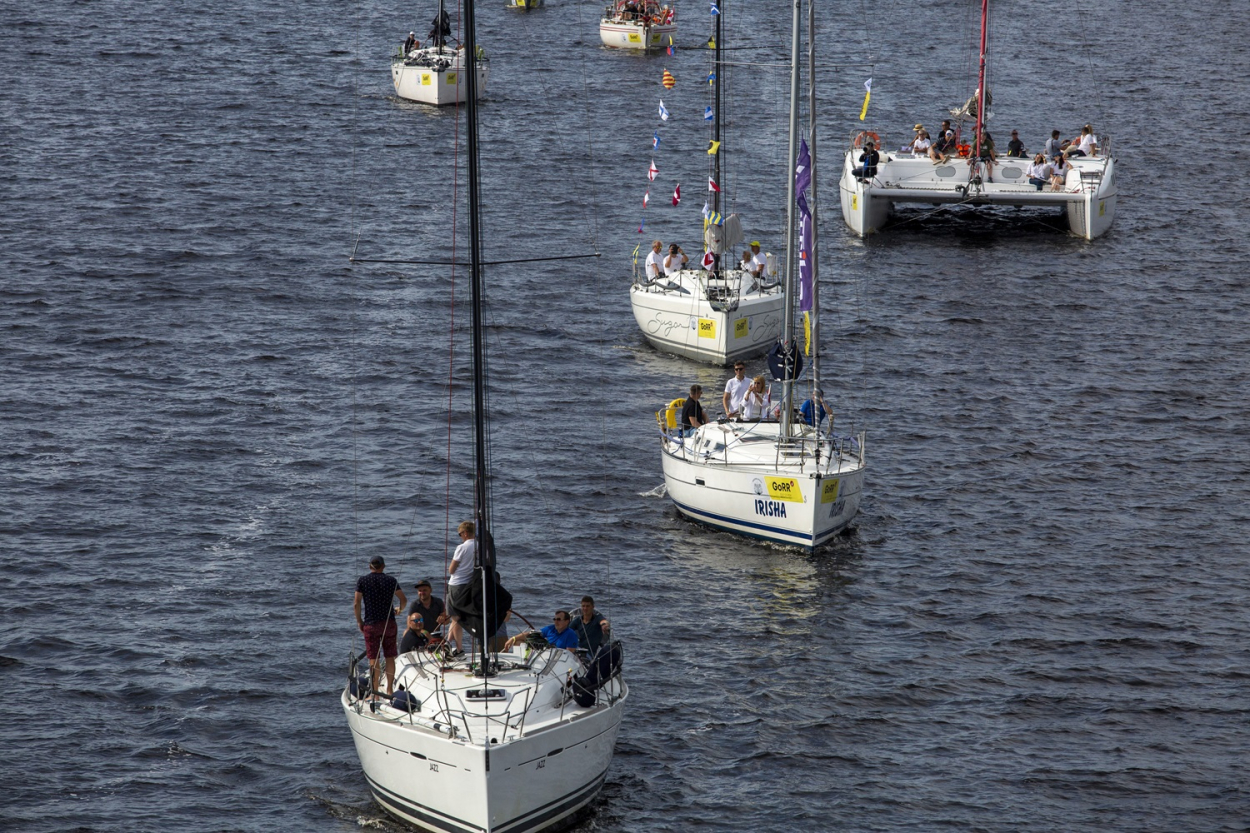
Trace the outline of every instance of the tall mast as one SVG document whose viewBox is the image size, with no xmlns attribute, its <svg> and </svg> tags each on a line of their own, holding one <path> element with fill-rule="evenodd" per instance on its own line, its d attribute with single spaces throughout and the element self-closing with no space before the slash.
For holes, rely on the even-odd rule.
<svg viewBox="0 0 1250 833">
<path fill-rule="evenodd" d="M 724 8 L 729 0 L 721 0 L 720 13 L 714 16 L 713 38 L 714 42 L 714 68 L 713 141 L 719 143 L 721 139 L 721 119 L 723 68 L 721 48 L 722 38 L 722 22 L 725 12 Z M 723 149 L 718 145 L 714 145 L 717 149 L 717 153 L 712 155 L 713 180 L 721 186 L 722 157 Z M 719 213 L 721 209 L 720 192 L 711 192 L 712 201 L 711 206 L 712 211 Z M 715 260 L 714 274 L 719 275 L 722 266 L 729 266 L 721 263 L 721 254 L 714 254 Z"/>
<path fill-rule="evenodd" d="M 981 155 L 981 142 L 986 100 L 988 96 L 985 85 L 987 38 L 988 0 L 982 0 L 979 57 L 979 67 L 977 96 L 977 117 L 974 138 L 974 158 L 979 159 Z"/>
<path fill-rule="evenodd" d="M 818 272 L 818 226 L 816 121 L 815 64 L 815 23 L 814 10 L 815 0 L 808 0 L 808 90 L 809 128 L 808 140 L 811 178 L 809 203 L 812 245 L 809 254 L 813 296 L 810 317 L 811 325 L 812 359 L 811 363 L 813 388 L 820 389 L 819 364 L 820 346 Z"/>
<path fill-rule="evenodd" d="M 800 82 L 799 48 L 800 36 L 801 0 L 793 0 L 791 59 L 791 87 L 786 202 L 786 260 L 784 286 L 784 321 L 782 343 L 785 350 L 792 350 L 794 346 L 795 248 L 794 234 L 795 222 L 795 172 L 797 160 L 798 125 Z M 793 394 L 792 366 L 785 365 L 783 372 L 783 400 L 781 434 L 783 440 L 791 437 L 792 421 Z"/>
</svg>

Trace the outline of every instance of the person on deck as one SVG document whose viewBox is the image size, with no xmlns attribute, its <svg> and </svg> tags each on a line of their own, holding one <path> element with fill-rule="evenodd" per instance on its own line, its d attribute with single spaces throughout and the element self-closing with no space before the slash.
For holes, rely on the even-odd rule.
<svg viewBox="0 0 1250 833">
<path fill-rule="evenodd" d="M 423 619 L 424 628 L 426 632 L 432 634 L 443 624 L 448 620 L 443 602 L 440 598 L 432 596 L 431 582 L 422 578 L 415 586 L 417 596 L 409 606 L 408 614 L 419 613 Z"/>
<path fill-rule="evenodd" d="M 571 618 L 567 610 L 556 610 L 553 620 L 553 625 L 548 625 L 541 629 L 541 634 L 552 646 L 572 651 L 578 647 L 579 641 L 577 636 L 569 627 Z M 508 639 L 504 644 L 505 651 L 515 645 L 525 641 L 535 631 L 527 630 Z"/>
<path fill-rule="evenodd" d="M 864 142 L 864 151 L 860 154 L 859 159 L 860 167 L 853 172 L 855 177 L 861 180 L 870 180 L 876 177 L 880 156 L 872 141 Z"/>
<path fill-rule="evenodd" d="M 817 389 L 813 392 L 813 397 L 807 400 L 800 406 L 800 416 L 806 424 L 818 427 L 818 421 L 823 422 L 826 417 L 832 417 L 832 412 L 823 399 L 823 390 Z M 819 420 L 816 419 L 817 405 L 819 405 L 820 413 Z"/>
<path fill-rule="evenodd" d="M 949 120 L 943 120 L 941 127 L 929 150 L 929 156 L 932 161 L 939 164 L 947 162 L 956 145 L 956 136 Z"/>
<path fill-rule="evenodd" d="M 580 612 L 574 616 L 568 628 L 577 636 L 579 648 L 586 651 L 588 657 L 594 657 L 598 652 L 604 640 L 610 633 L 610 622 L 596 610 L 594 599 L 588 595 L 582 598 L 580 604 Z"/>
<path fill-rule="evenodd" d="M 695 384 L 690 387 L 690 395 L 686 400 L 681 414 L 682 436 L 690 436 L 699 427 L 708 423 L 705 412 L 698 400 L 702 393 L 702 386 Z"/>
<path fill-rule="evenodd" d="M 645 262 L 646 276 L 649 281 L 657 280 L 664 272 L 664 259 L 661 254 L 662 242 L 658 239 L 653 241 L 651 252 L 648 254 Z"/>
<path fill-rule="evenodd" d="M 1062 153 L 1053 159 L 1051 165 L 1052 170 L 1051 183 L 1051 191 L 1061 191 L 1065 188 L 1066 177 L 1071 167 L 1071 165 Z"/>
<path fill-rule="evenodd" d="M 456 607 L 456 599 L 461 598 L 461 604 L 466 602 L 471 592 L 468 585 L 472 582 L 476 555 L 475 524 L 469 521 L 464 521 L 458 525 L 458 534 L 462 542 L 456 549 L 448 568 L 448 612 L 452 621 L 448 635 L 448 641 L 457 654 L 463 651 L 462 638 L 463 630 Z"/>
<path fill-rule="evenodd" d="M 765 417 L 771 404 L 771 392 L 766 387 L 765 376 L 757 375 L 743 398 L 742 418 L 746 420 L 757 420 Z"/>
<path fill-rule="evenodd" d="M 734 364 L 734 376 L 727 380 L 722 399 L 723 410 L 727 417 L 738 416 L 741 410 L 743 399 L 752 382 L 745 377 L 745 365 L 741 360 Z"/>
<path fill-rule="evenodd" d="M 423 648 L 428 644 L 429 635 L 426 631 L 423 618 L 420 613 L 412 612 L 408 614 L 406 629 L 400 638 L 398 652 L 402 654 Z"/>
<path fill-rule="evenodd" d="M 1053 170 L 1052 166 L 1047 162 L 1043 154 L 1037 153 L 1034 158 L 1026 173 L 1029 183 L 1035 186 L 1036 190 L 1041 191 L 1045 185 L 1049 183 Z"/>
<path fill-rule="evenodd" d="M 366 655 L 370 661 L 372 690 L 377 691 L 379 672 L 379 650 L 384 657 L 387 682 L 386 692 L 388 697 L 393 693 L 395 663 L 394 659 L 397 654 L 397 628 L 394 619 L 395 612 L 392 606 L 392 598 L 398 596 L 401 607 L 406 604 L 406 598 L 396 579 L 385 573 L 385 560 L 380 556 L 375 556 L 369 561 L 370 572 L 358 579 L 354 597 L 354 610 L 357 624 L 365 639 Z"/>
<path fill-rule="evenodd" d="M 1068 144 L 1060 140 L 1060 131 L 1053 130 L 1049 139 L 1044 143 L 1043 153 L 1047 160 L 1051 160 L 1062 154 Z"/>
<path fill-rule="evenodd" d="M 969 163 L 972 173 L 976 173 L 976 161 L 984 164 L 986 169 L 988 182 L 993 184 L 993 169 L 996 152 L 992 137 L 988 131 L 983 130 L 981 134 L 981 141 L 978 149 L 969 157 Z"/>
<path fill-rule="evenodd" d="M 914 156 L 923 156 L 927 155 L 932 143 L 929 133 L 922 126 L 918 125 L 918 130 L 915 138 L 911 146 L 911 150 Z"/>
<path fill-rule="evenodd" d="M 1025 157 L 1026 153 L 1023 142 L 1019 139 L 1017 130 L 1011 130 L 1011 139 L 1008 144 L 1007 157 L 1021 158 Z"/>
<path fill-rule="evenodd" d="M 403 46 L 403 53 L 406 57 L 414 48 L 419 48 L 419 44 L 417 40 L 414 32 L 410 32 Z"/>
<path fill-rule="evenodd" d="M 689 259 L 682 249 L 675 242 L 669 246 L 669 254 L 665 257 L 663 262 L 665 276 L 671 275 L 685 268 Z"/>
<path fill-rule="evenodd" d="M 1065 154 L 1070 157 L 1092 157 L 1097 155 L 1097 144 L 1090 124 L 1086 124 L 1082 129 L 1080 136 L 1066 149 Z"/>
<path fill-rule="evenodd" d="M 761 282 L 764 280 L 767 266 L 767 260 L 766 255 L 762 253 L 759 241 L 757 239 L 750 244 L 752 255 L 752 273 L 755 278 Z"/>
</svg>

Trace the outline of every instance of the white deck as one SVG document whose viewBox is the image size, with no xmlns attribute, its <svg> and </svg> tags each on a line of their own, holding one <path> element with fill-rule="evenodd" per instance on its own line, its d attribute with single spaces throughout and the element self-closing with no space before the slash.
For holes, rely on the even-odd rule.
<svg viewBox="0 0 1250 833">
<path fill-rule="evenodd" d="M 1078 157 L 1070 160 L 1072 166 L 1060 191 L 1053 191 L 1048 184 L 1040 191 L 1028 182 L 1027 170 L 1032 159 L 1000 156 L 995 159 L 991 182 L 984 176 L 973 179 L 967 159 L 956 158 L 945 164 L 936 164 L 927 157 L 901 153 L 884 153 L 875 178 L 862 183 L 851 174 L 858 164 L 860 150 L 850 150 L 845 157 L 840 186 L 843 215 L 847 225 L 860 236 L 876 233 L 888 221 L 895 203 L 917 203 L 935 206 L 958 204 L 976 206 L 996 205 L 1052 208 L 1066 212 L 1071 232 L 1087 239 L 1099 238 L 1113 223 L 1117 193 L 1113 159 L 1106 157 Z"/>
</svg>

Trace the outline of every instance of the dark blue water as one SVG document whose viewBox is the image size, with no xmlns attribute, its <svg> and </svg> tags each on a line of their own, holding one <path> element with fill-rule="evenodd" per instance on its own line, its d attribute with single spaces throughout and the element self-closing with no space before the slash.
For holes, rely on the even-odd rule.
<svg viewBox="0 0 1250 833">
<path fill-rule="evenodd" d="M 1119 153 L 1121 200 L 1114 231 L 1088 244 L 1007 212 L 957 222 L 942 216 L 864 243 L 844 232 L 836 207 L 835 154 L 855 128 L 866 75 L 875 77 L 869 122 L 895 146 L 969 95 L 973 11 L 937 1 L 822 7 L 820 140 L 826 368 L 841 420 L 869 431 L 866 497 L 852 534 L 809 558 L 682 522 L 655 489 L 662 483 L 652 412 L 694 381 L 720 386 L 724 372 L 653 353 L 637 333 L 627 302 L 629 253 L 641 239 L 695 241 L 703 193 L 704 7 L 683 1 L 678 55 L 642 59 L 598 47 L 596 3 L 560 2 L 527 16 L 505 12 L 499 0 L 478 13 L 493 72 L 482 130 L 488 259 L 602 253 L 602 257 L 490 269 L 494 487 L 501 570 L 531 619 L 592 591 L 627 640 L 633 699 L 604 795 L 584 830 L 1233 831 L 1250 826 L 1250 656 L 1246 410 L 1250 349 L 1246 235 L 1246 5 L 1076 4 L 1045 25 L 1035 6 L 1003 3 L 994 22 L 995 135 L 1017 127 L 1030 147 L 1091 120 Z M 371 802 L 336 697 L 357 637 L 350 611 L 353 579 L 377 553 L 405 583 L 440 574 L 456 522 L 470 513 L 465 270 L 348 263 L 348 256 L 449 260 L 466 250 L 452 244 L 456 118 L 392 98 L 386 57 L 433 5 L 243 2 L 231 4 L 8 4 L 0 13 L 0 438 L 0 531 L 1 827 L 7 830 L 395 830 Z M 759 65 L 730 72 L 728 118 L 739 131 L 723 177 L 751 234 L 779 252 L 785 70 Z M 784 9 L 732 3 L 741 60 L 773 65 L 790 24 Z M 644 236 L 636 234 L 659 96 L 671 107 Z M 671 93 L 657 83 L 665 66 L 679 79 Z M 679 210 L 665 202 L 679 180 L 685 197 Z"/>
</svg>

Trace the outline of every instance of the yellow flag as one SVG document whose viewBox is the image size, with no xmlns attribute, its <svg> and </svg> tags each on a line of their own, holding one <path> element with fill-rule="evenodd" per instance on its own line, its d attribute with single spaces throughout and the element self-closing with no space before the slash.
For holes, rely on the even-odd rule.
<svg viewBox="0 0 1250 833">
<path fill-rule="evenodd" d="M 640 249 L 641 244 L 638 244 L 633 251 L 632 255 L 633 259 L 633 265 L 636 266 Z"/>
<path fill-rule="evenodd" d="M 719 147 L 721 143 L 720 141 L 710 140 L 710 146 L 707 152 L 708 155 L 717 155 Z"/>
<path fill-rule="evenodd" d="M 870 100 L 872 79 L 870 77 L 864 84 L 866 91 L 865 97 L 859 118 L 860 121 L 866 120 L 865 119 Z"/>
<path fill-rule="evenodd" d="M 716 47 L 715 37 L 714 36 L 709 39 L 707 43 L 707 48 L 711 49 L 715 49 Z"/>
<path fill-rule="evenodd" d="M 810 313 L 804 311 L 803 315 L 804 325 L 805 346 L 804 355 L 811 356 L 811 330 Z"/>
</svg>

